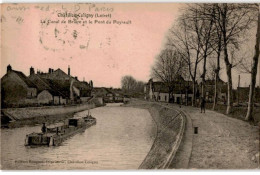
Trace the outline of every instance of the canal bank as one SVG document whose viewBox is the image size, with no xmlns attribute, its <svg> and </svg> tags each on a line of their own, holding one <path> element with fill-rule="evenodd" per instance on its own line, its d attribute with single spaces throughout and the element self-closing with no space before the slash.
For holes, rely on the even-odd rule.
<svg viewBox="0 0 260 175">
<path fill-rule="evenodd" d="M 93 99 L 87 103 L 83 104 L 79 104 L 62 106 L 48 106 L 38 107 L 16 108 L 10 108 L 2 109 L 1 112 L 3 116 L 1 114 L 2 127 L 14 128 L 19 127 L 26 125 L 31 125 L 40 124 L 44 122 L 49 123 L 55 123 L 73 117 L 74 114 L 78 112 L 102 106 L 104 106 L 103 102 L 98 99 L 95 98 Z M 8 118 L 4 121 L 11 121 L 9 122 L 3 122 L 3 118 Z"/>
<path fill-rule="evenodd" d="M 132 100 L 123 106 L 140 108 L 147 109 L 150 113 L 155 123 L 157 128 L 156 137 L 152 146 L 149 152 L 138 169 L 166 169 L 170 168 L 170 165 L 175 156 L 178 149 L 181 143 L 186 123 L 186 119 L 185 115 L 177 110 L 158 104 L 144 101 L 136 100 Z"/>
</svg>

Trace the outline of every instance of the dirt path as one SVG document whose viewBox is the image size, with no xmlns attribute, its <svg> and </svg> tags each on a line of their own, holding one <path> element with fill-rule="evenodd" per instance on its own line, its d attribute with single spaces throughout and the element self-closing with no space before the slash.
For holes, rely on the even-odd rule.
<svg viewBox="0 0 260 175">
<path fill-rule="evenodd" d="M 256 126 L 252 126 L 245 122 L 237 119 L 231 118 L 219 113 L 213 111 L 207 110 L 205 114 L 200 112 L 199 108 L 188 107 L 184 107 L 180 108 L 174 105 L 168 105 L 174 108 L 183 110 L 191 119 L 192 123 L 192 127 L 198 127 L 198 134 L 193 134 L 192 143 L 192 149 L 189 161 L 188 168 L 209 169 L 254 169 L 259 167 L 259 128 Z M 179 153 L 179 159 L 181 159 L 181 153 Z"/>
</svg>

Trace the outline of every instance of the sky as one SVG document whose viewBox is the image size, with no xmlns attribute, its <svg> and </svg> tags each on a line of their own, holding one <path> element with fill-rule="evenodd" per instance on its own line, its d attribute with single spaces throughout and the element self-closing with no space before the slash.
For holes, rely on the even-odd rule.
<svg viewBox="0 0 260 175">
<path fill-rule="evenodd" d="M 180 13 L 179 9 L 185 6 L 184 4 L 170 3 L 149 3 L 129 4 L 125 4 L 6 4 L 2 5 L 2 30 L 1 71 L 1 78 L 6 72 L 6 67 L 9 63 L 14 70 L 22 71 L 25 75 L 29 75 L 29 68 L 32 66 L 37 71 L 47 72 L 49 68 L 57 69 L 60 68 L 67 73 L 68 66 L 70 66 L 72 76 L 77 76 L 80 80 L 93 81 L 95 86 L 99 87 L 103 86 L 108 87 L 120 87 L 120 82 L 123 75 L 132 75 L 135 79 L 147 82 L 149 80 L 151 67 L 154 64 L 155 58 L 163 48 L 166 34 Z M 69 13 L 76 14 L 83 14 L 84 12 L 85 17 L 79 17 L 76 21 L 81 23 L 76 23 L 72 17 L 60 17 Z M 241 85 L 247 85 L 249 75 L 241 75 Z M 234 79 L 234 85 L 236 82 L 237 76 L 235 72 Z M 223 72 L 223 78 L 225 81 L 225 76 Z M 88 22 L 92 20 L 92 25 Z"/>
</svg>

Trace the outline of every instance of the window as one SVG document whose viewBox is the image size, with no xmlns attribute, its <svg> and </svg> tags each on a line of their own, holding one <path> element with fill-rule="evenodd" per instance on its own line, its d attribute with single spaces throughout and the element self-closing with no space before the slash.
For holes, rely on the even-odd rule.
<svg viewBox="0 0 260 175">
<path fill-rule="evenodd" d="M 165 96 L 165 101 L 167 101 L 167 96 Z"/>
<path fill-rule="evenodd" d="M 158 96 L 158 100 L 161 100 L 160 95 Z"/>
</svg>

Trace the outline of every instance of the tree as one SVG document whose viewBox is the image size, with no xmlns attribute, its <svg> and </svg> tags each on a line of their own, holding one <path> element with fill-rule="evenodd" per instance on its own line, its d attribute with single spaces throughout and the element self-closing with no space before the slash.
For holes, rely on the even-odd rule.
<svg viewBox="0 0 260 175">
<path fill-rule="evenodd" d="M 198 19 L 199 14 L 197 10 L 196 9 L 192 16 L 191 13 L 187 8 L 179 18 L 178 20 L 178 24 L 170 29 L 170 33 L 168 37 L 168 46 L 173 47 L 181 56 L 181 57 L 187 65 L 189 74 L 192 81 L 193 87 L 193 91 L 192 106 L 195 106 L 196 94 L 197 90 L 196 87 L 196 83 L 198 67 L 199 63 L 203 60 L 203 57 L 201 57 L 202 50 L 201 43 L 201 38 L 202 26 Z"/>
<path fill-rule="evenodd" d="M 129 92 L 130 91 L 134 91 L 136 86 L 136 81 L 132 76 L 128 75 L 127 75 L 123 77 L 122 76 L 121 83 L 122 90 Z"/>
<path fill-rule="evenodd" d="M 143 92 L 144 90 L 144 85 L 145 83 L 141 81 L 137 81 L 136 79 L 129 75 L 122 77 L 121 82 L 121 86 L 122 90 L 124 90 L 126 92 Z"/>
<path fill-rule="evenodd" d="M 255 92 L 256 77 L 257 73 L 257 69 L 259 57 L 259 51 L 260 33 L 260 8 L 258 4 L 258 13 L 257 30 L 256 36 L 255 53 L 253 59 L 253 63 L 251 71 L 251 80 L 249 96 L 248 107 L 247 114 L 245 118 L 245 120 L 249 120 L 253 119 L 252 113 L 253 113 L 254 102 L 253 100 Z"/>
<path fill-rule="evenodd" d="M 183 59 L 181 59 L 181 55 L 176 51 L 167 49 L 164 50 L 163 49 L 157 58 L 155 65 L 152 68 L 152 76 L 157 79 L 158 79 L 163 82 L 168 87 L 169 97 L 169 103 L 172 96 L 172 95 L 175 85 L 175 80 L 181 75 L 183 70 L 185 66 Z"/>
<path fill-rule="evenodd" d="M 197 4 L 192 6 L 188 7 L 188 12 L 187 19 L 188 17 L 191 22 L 195 21 L 194 22 L 199 25 L 192 25 L 189 28 L 196 32 L 197 36 L 199 40 L 198 41 L 201 48 L 201 55 L 203 59 L 203 72 L 201 76 L 202 80 L 202 97 L 205 97 L 205 80 L 207 68 L 206 68 L 208 56 L 212 54 L 214 50 L 215 43 L 213 39 L 214 37 L 214 31 L 215 27 L 214 23 L 215 19 L 215 9 L 213 4 Z"/>
<path fill-rule="evenodd" d="M 251 13 L 251 8 L 249 8 L 250 4 L 234 4 L 228 3 L 230 4 L 223 3 L 225 4 L 215 4 L 217 16 L 216 14 L 216 19 L 217 23 L 216 24 L 219 28 L 220 29 L 223 40 L 224 61 L 226 68 L 226 72 L 228 79 L 228 92 L 227 107 L 226 114 L 229 114 L 231 112 L 232 104 L 232 70 L 233 66 L 230 60 L 229 50 L 229 46 L 232 45 L 237 49 L 239 49 L 240 42 L 239 39 L 250 27 L 254 18 Z"/>
</svg>

